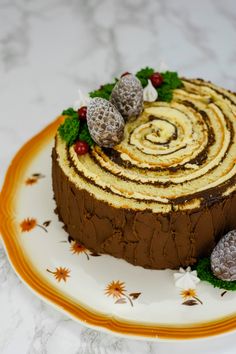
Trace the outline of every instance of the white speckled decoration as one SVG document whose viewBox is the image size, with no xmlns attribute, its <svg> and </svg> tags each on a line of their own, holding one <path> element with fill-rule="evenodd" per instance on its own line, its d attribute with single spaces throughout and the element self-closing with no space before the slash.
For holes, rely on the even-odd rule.
<svg viewBox="0 0 236 354">
<path fill-rule="evenodd" d="M 78 87 L 85 92 L 110 79 L 123 71 L 133 71 L 145 65 L 156 66 L 161 60 L 165 60 L 171 69 L 177 69 L 181 75 L 193 77 L 202 77 L 230 89 L 236 91 L 236 51 L 235 47 L 236 29 L 236 4 L 234 0 L 178 0 L 154 0 L 150 1 L 138 0 L 91 0 L 87 1 L 77 0 L 43 0 L 39 1 L 13 0 L 0 0 L 0 172 L 0 179 L 2 183 L 7 166 L 14 154 L 24 142 L 48 123 L 64 108 L 72 104 L 77 97 Z M 236 334 L 195 342 L 165 343 L 140 342 L 116 337 L 85 328 L 42 302 L 21 283 L 12 271 L 1 245 L 0 253 L 0 354 L 42 354 L 66 353 L 75 354 L 146 353 L 169 354 L 172 350 L 176 353 L 233 354 L 236 349 Z"/>
</svg>

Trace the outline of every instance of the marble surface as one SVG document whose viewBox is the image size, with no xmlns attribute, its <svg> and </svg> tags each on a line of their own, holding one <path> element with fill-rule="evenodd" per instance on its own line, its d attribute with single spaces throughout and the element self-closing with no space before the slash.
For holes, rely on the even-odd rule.
<svg viewBox="0 0 236 354">
<path fill-rule="evenodd" d="M 48 123 L 59 113 L 73 102 L 78 88 L 87 91 L 110 79 L 124 71 L 133 71 L 146 65 L 155 66 L 163 59 L 169 67 L 185 76 L 205 78 L 236 91 L 236 0 L 178 0 L 123 0 L 119 1 L 111 0 L 0 0 L 0 183 L 2 184 L 6 169 L 11 159 L 23 143 Z M 17 277 L 13 271 L 0 244 L 0 354 L 6 354 L 103 353 L 139 353 L 144 354 L 153 353 L 164 354 L 172 351 L 176 353 L 233 354 L 236 349 L 236 333 L 214 339 L 195 342 L 157 343 L 120 338 L 89 329 L 69 319 L 38 299 Z"/>
</svg>

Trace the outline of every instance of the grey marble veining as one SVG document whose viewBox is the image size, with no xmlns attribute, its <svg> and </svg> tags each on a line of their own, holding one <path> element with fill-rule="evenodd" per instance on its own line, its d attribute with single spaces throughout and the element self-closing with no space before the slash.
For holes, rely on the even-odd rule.
<svg viewBox="0 0 236 354">
<path fill-rule="evenodd" d="M 178 70 L 181 75 L 193 77 L 204 77 L 236 92 L 236 0 L 103 0 L 0 0 L 0 183 L 2 183 L 6 169 L 13 155 L 25 141 L 38 131 L 75 100 L 78 87 L 84 91 L 93 89 L 124 71 L 133 71 L 146 65 L 155 66 L 163 59 L 171 69 Z M 197 343 L 157 343 L 121 338 L 86 328 L 58 312 L 37 298 L 17 277 L 9 264 L 2 246 L 0 244 L 0 354 L 56 354 L 65 353 L 76 354 L 117 353 L 166 354 L 172 352 L 178 353 L 231 354 L 236 350 L 236 334 Z"/>
</svg>

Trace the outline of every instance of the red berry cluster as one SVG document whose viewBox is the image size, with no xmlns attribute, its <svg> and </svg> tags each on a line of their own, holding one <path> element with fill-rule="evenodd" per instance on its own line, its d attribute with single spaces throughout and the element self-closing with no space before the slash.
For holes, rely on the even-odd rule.
<svg viewBox="0 0 236 354">
<path fill-rule="evenodd" d="M 83 155 L 87 153 L 89 149 L 89 146 L 87 142 L 85 141 L 78 140 L 75 144 L 74 149 L 78 156 L 79 155 Z M 87 119 L 87 108 L 86 106 L 82 106 L 82 107 L 78 109 L 77 114 L 78 112 L 78 119 L 81 121 L 86 121 Z"/>
<path fill-rule="evenodd" d="M 85 106 L 81 106 L 83 107 L 79 108 L 77 114 L 78 112 L 78 116 L 79 120 L 85 121 L 87 118 L 87 107 Z"/>
<path fill-rule="evenodd" d="M 82 155 L 87 153 L 89 149 L 89 146 L 87 142 L 86 141 L 82 141 L 78 140 L 75 144 L 74 149 L 77 154 L 78 155 Z"/>
<path fill-rule="evenodd" d="M 153 73 L 150 77 L 150 79 L 154 87 L 158 87 L 162 85 L 163 81 L 163 77 L 162 76 L 159 72 L 157 72 Z"/>
<path fill-rule="evenodd" d="M 150 79 L 152 83 L 155 88 L 161 86 L 164 80 L 162 76 L 159 72 L 157 72 L 153 73 L 150 77 Z M 125 72 L 120 76 L 123 77 L 130 74 L 130 72 Z"/>
<path fill-rule="evenodd" d="M 130 72 L 125 72 L 120 76 L 123 77 L 127 75 L 130 75 Z"/>
</svg>

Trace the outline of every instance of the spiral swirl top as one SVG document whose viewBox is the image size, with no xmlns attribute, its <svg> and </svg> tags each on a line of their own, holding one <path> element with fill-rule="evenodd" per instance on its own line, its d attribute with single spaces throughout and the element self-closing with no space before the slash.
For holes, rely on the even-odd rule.
<svg viewBox="0 0 236 354">
<path fill-rule="evenodd" d="M 56 148 L 60 165 L 69 179 L 81 189 L 85 189 L 97 198 L 117 207 L 122 207 L 137 210 L 149 209 L 155 212 L 167 213 L 174 210 L 185 210 L 198 208 L 203 205 L 209 205 L 228 196 L 236 190 L 236 95 L 203 80 L 191 80 L 183 79 L 183 88 L 175 90 L 173 99 L 170 103 L 158 102 L 145 104 L 144 110 L 137 120 L 127 123 L 125 127 L 124 140 L 118 145 L 112 149 L 102 148 L 96 145 L 88 154 L 78 157 L 74 151 L 73 147 L 68 148 L 58 135 Z"/>
</svg>

